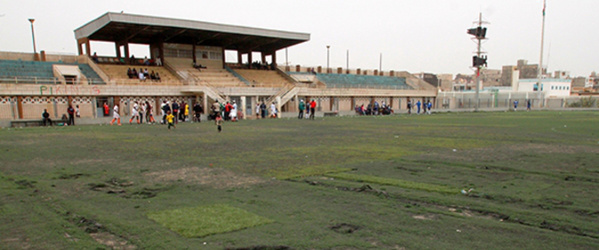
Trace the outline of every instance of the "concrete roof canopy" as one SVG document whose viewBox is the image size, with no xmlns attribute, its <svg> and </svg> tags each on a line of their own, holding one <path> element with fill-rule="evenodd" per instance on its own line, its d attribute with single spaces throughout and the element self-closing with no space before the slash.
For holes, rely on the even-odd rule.
<svg viewBox="0 0 599 250">
<path fill-rule="evenodd" d="M 310 34 L 230 25 L 188 20 L 109 12 L 74 30 L 77 41 L 84 38 L 94 41 L 127 42 L 128 43 L 149 44 L 158 42 L 222 47 L 226 50 L 272 52 L 310 40 Z"/>
</svg>

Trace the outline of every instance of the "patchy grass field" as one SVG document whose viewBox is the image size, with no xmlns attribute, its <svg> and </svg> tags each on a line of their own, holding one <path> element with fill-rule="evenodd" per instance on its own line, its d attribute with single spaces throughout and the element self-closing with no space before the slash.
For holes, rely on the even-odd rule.
<svg viewBox="0 0 599 250">
<path fill-rule="evenodd" d="M 426 116 L 360 117 L 321 118 L 314 121 L 290 119 L 246 121 L 225 124 L 220 135 L 212 123 L 180 124 L 171 132 L 161 125 L 86 126 L 14 129 L 0 129 L 0 248 L 67 249 L 117 248 L 122 249 L 273 248 L 354 249 L 373 248 L 396 249 L 430 248 L 437 249 L 598 249 L 599 242 L 599 112 L 504 112 L 500 113 L 451 113 Z"/>
</svg>

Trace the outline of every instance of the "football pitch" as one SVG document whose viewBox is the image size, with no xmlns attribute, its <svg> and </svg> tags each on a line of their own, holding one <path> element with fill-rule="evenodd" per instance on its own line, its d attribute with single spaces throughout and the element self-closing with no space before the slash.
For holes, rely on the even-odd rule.
<svg viewBox="0 0 599 250">
<path fill-rule="evenodd" d="M 220 134 L 213 122 L 181 123 L 171 130 L 162 125 L 148 125 L 45 127 L 0 129 L 0 248 L 5 249 L 282 249 L 549 249 L 599 249 L 599 111 L 538 111 L 534 112 L 450 113 L 429 115 L 319 118 L 315 120 L 281 119 L 251 120 L 224 124 Z"/>
</svg>

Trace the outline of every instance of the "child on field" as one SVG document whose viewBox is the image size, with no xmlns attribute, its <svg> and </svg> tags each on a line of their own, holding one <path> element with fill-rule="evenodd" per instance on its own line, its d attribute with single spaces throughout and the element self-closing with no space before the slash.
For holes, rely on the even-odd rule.
<svg viewBox="0 0 599 250">
<path fill-rule="evenodd" d="M 218 132 L 220 133 L 222 129 L 222 122 L 223 120 L 221 116 L 219 115 L 221 114 L 217 114 L 216 116 L 215 123 L 217 126 Z"/>
<path fill-rule="evenodd" d="M 176 128 L 175 124 L 174 126 L 174 121 L 175 117 L 174 116 L 171 112 L 172 111 L 167 111 L 167 114 L 166 119 L 168 124 L 168 128 L 170 131 L 171 126 L 174 128 Z"/>
</svg>

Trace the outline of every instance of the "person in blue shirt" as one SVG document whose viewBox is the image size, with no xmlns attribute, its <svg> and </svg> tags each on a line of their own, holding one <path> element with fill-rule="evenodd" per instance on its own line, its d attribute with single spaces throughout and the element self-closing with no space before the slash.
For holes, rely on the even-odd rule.
<svg viewBox="0 0 599 250">
<path fill-rule="evenodd" d="M 421 103 L 419 99 L 416 104 L 417 108 L 417 114 L 420 114 L 421 107 Z"/>
<path fill-rule="evenodd" d="M 430 100 L 427 102 L 427 113 L 430 115 L 431 114 L 432 104 Z"/>
</svg>

